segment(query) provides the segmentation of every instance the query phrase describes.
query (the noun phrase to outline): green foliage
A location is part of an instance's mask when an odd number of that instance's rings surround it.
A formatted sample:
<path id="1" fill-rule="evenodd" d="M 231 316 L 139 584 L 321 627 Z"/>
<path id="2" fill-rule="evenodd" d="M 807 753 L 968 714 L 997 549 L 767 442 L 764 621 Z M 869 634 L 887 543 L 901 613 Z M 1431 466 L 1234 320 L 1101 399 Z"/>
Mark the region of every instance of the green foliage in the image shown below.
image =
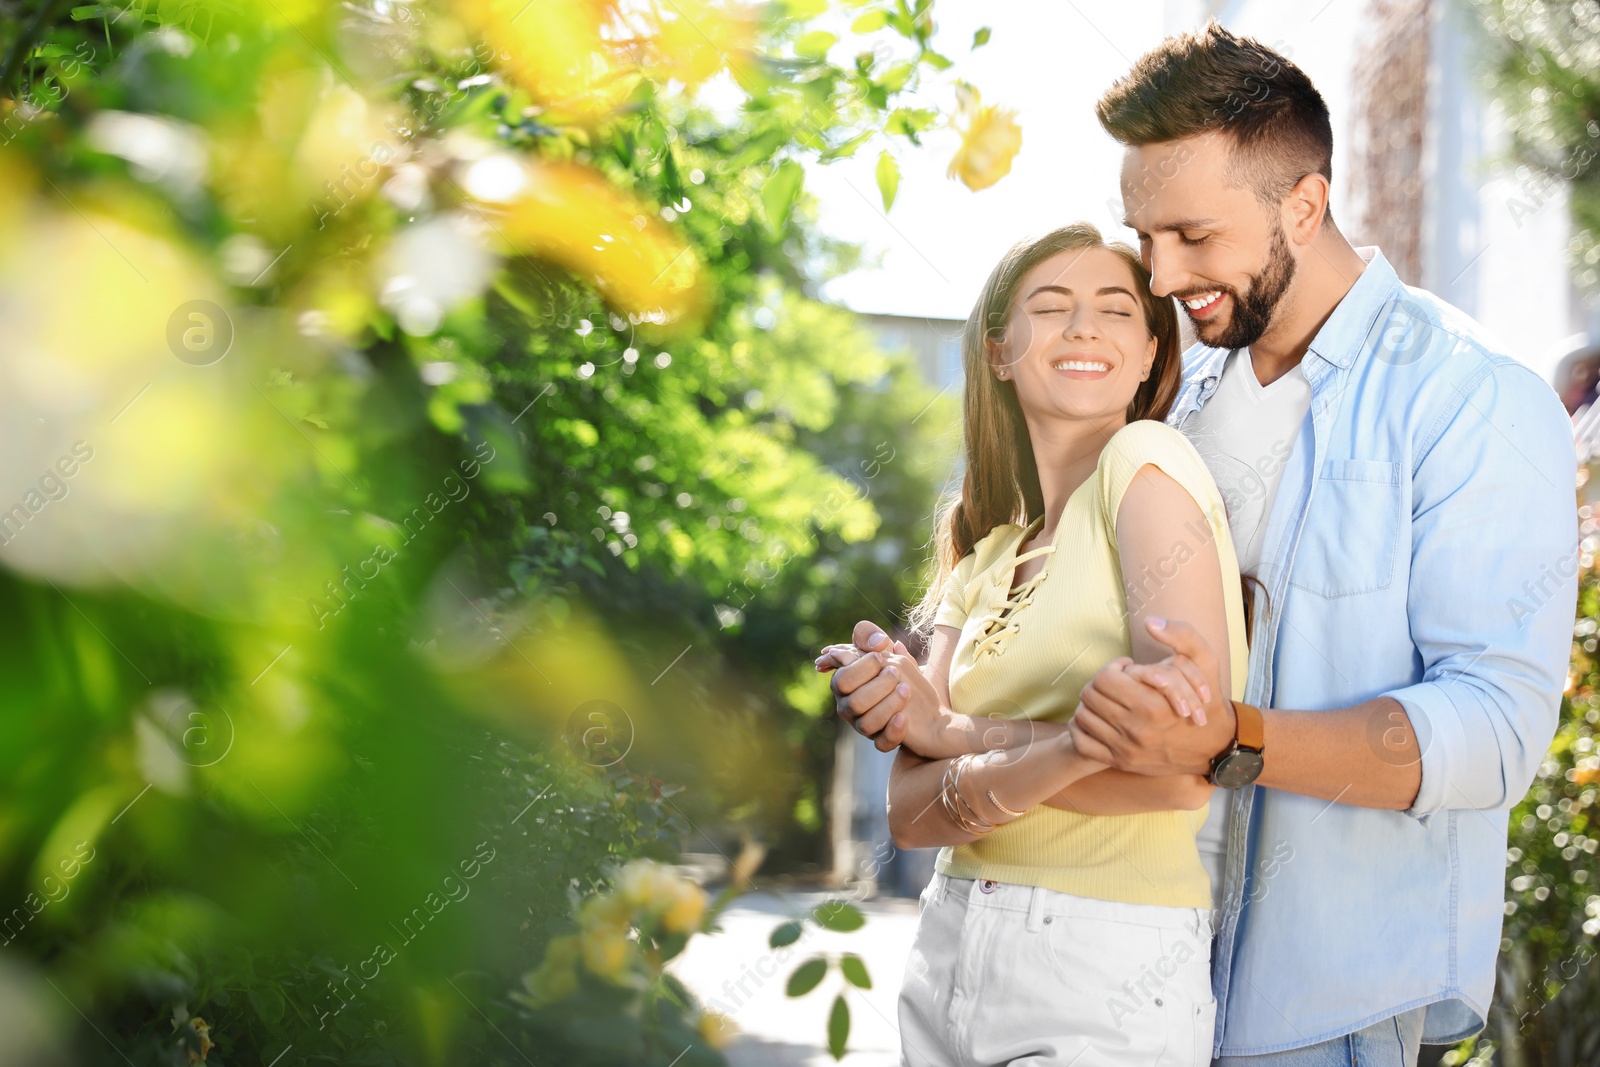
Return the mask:
<path id="1" fill-rule="evenodd" d="M 1600 28 L 1584 6 L 1538 0 L 1472 0 L 1470 5 L 1484 28 L 1482 39 L 1491 92 L 1505 113 L 1511 135 L 1518 184 L 1507 206 L 1518 223 L 1544 206 L 1559 188 L 1567 191 L 1575 232 L 1571 245 L 1575 276 L 1587 290 L 1600 290 L 1600 69 L 1594 53 L 1600 42 Z"/>
<path id="2" fill-rule="evenodd" d="M 933 113 L 884 118 L 946 60 L 931 50 L 931 6 L 885 6 L 882 26 L 906 46 L 886 61 L 805 25 L 824 5 L 768 8 L 728 70 L 747 98 L 729 115 L 647 69 L 603 115 L 537 96 L 510 53 L 529 42 L 475 37 L 472 5 L 171 2 L 1 10 L 0 268 L 12 286 L 0 330 L 29 340 L 37 389 L 0 395 L 0 422 L 94 438 L 86 472 L 4 546 L 6 700 L 0 706 L 0 917 L 9 947 L 0 985 L 55 1031 L 0 1035 L 0 1061 L 39 1063 L 520 1064 L 526 1048 L 559 1048 L 561 1062 L 715 1062 L 688 992 L 657 975 L 647 996 L 582 973 L 585 996 L 567 1013 L 524 1002 L 522 976 L 571 930 L 575 903 L 605 891 L 623 861 L 761 838 L 791 870 L 817 858 L 819 825 L 795 825 L 831 758 L 832 726 L 809 663 L 815 645 L 869 612 L 887 622 L 920 577 L 915 543 L 951 451 L 937 433 L 950 414 L 902 358 L 879 352 L 851 316 L 805 295 L 849 251 L 815 236 L 803 169 L 879 138 L 914 141 Z M 592 254 L 606 237 L 619 254 L 658 239 L 667 267 L 692 263 L 697 289 L 679 305 L 662 276 L 635 278 L 663 307 L 630 306 L 624 255 Z M 480 192 L 488 175 L 580 189 L 560 213 Z M 17 446 L 0 473 L 35 478 L 57 458 Z M 663 959 L 682 948 L 680 932 L 647 941 Z M 220 331 L 232 341 L 219 355 L 190 344 Z M 16 289 L 50 272 L 60 286 Z"/>

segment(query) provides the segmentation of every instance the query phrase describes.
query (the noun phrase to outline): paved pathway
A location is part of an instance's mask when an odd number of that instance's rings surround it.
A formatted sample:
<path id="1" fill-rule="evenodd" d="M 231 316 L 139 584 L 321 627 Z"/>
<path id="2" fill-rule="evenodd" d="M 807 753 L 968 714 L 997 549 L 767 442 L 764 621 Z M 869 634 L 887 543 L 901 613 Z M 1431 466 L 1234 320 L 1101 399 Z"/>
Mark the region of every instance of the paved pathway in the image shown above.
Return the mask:
<path id="1" fill-rule="evenodd" d="M 913 939 L 917 915 L 917 901 L 891 898 L 858 904 L 868 921 L 860 930 L 845 934 L 824 931 L 809 923 L 799 943 L 776 951 L 767 945 L 773 928 L 837 894 L 805 892 L 780 896 L 756 892 L 740 898 L 721 915 L 721 933 L 696 936 L 671 968 L 707 1007 L 731 1015 L 740 1033 L 725 1051 L 732 1067 L 855 1067 L 897 1067 L 900 1059 L 895 1008 L 904 966 Z M 850 987 L 846 997 L 852 1017 L 846 1057 L 836 1062 L 826 1049 L 826 1022 L 836 994 L 848 986 L 835 966 L 816 989 L 800 998 L 789 998 L 784 991 L 789 976 L 799 964 L 814 954 L 853 953 L 863 958 L 872 982 L 870 991 Z"/>

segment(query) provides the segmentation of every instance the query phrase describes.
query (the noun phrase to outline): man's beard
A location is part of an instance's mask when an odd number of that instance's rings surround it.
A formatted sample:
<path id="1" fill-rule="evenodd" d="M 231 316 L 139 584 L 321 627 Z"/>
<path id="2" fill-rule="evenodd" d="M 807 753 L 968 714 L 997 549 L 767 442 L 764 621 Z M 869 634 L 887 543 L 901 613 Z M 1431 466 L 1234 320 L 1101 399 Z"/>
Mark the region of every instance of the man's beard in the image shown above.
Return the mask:
<path id="1" fill-rule="evenodd" d="M 1253 344 L 1264 334 L 1270 325 L 1273 312 L 1290 285 L 1296 266 L 1281 224 L 1274 227 L 1267 263 L 1259 274 L 1251 275 L 1249 289 L 1242 295 L 1228 285 L 1217 287 L 1232 298 L 1232 307 L 1228 323 L 1217 337 L 1206 336 L 1209 323 L 1190 317 L 1200 340 L 1209 347 L 1228 349 L 1244 348 Z"/>

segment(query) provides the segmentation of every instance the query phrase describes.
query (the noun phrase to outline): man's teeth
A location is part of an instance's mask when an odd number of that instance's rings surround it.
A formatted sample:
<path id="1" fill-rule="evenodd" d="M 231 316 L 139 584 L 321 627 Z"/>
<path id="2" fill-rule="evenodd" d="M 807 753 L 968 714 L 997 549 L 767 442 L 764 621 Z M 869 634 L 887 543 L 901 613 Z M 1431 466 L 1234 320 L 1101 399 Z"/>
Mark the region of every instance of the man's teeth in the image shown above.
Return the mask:
<path id="1" fill-rule="evenodd" d="M 1097 372 L 1110 370 L 1108 364 L 1096 361 L 1084 361 L 1068 360 L 1055 362 L 1051 365 L 1053 369 L 1062 370 L 1073 370 Z"/>
<path id="2" fill-rule="evenodd" d="M 1222 295 L 1220 291 L 1213 292 L 1196 298 L 1184 300 L 1185 305 L 1192 310 L 1198 310 L 1212 303 Z"/>

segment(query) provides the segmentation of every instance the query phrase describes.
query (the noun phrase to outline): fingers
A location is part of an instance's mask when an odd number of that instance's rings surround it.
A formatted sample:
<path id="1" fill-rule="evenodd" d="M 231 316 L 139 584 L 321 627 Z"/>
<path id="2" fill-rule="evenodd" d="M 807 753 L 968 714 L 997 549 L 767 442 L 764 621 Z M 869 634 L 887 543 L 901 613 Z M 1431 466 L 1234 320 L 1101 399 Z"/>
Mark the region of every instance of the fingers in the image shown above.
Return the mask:
<path id="1" fill-rule="evenodd" d="M 879 751 L 888 752 L 903 744 L 909 725 L 907 718 L 904 714 L 893 715 L 882 731 L 873 739 L 875 746 Z"/>
<path id="2" fill-rule="evenodd" d="M 1169 663 L 1153 664 L 1133 664 L 1122 669 L 1125 674 L 1161 691 L 1174 712 L 1181 717 L 1193 717 L 1198 724 L 1203 725 L 1205 721 L 1203 703 L 1195 692 L 1186 675 L 1175 666 Z"/>
<path id="3" fill-rule="evenodd" d="M 1105 729 L 1105 723 L 1084 706 L 1080 704 L 1068 725 L 1068 731 L 1076 751 L 1085 758 L 1101 763 L 1112 764 L 1115 760 L 1111 750 L 1097 735 L 1097 731 Z"/>
<path id="4" fill-rule="evenodd" d="M 1093 705 L 1095 711 L 1109 722 L 1119 725 L 1131 717 L 1166 715 L 1171 713 L 1172 708 L 1163 692 L 1128 673 L 1137 664 L 1131 664 L 1121 669 L 1103 668 L 1080 693 L 1080 700 Z"/>
<path id="5" fill-rule="evenodd" d="M 1145 618 L 1147 631 L 1160 643 L 1187 657 L 1198 666 L 1205 678 L 1214 677 L 1216 672 L 1216 659 L 1213 651 L 1207 642 L 1191 624 L 1180 620 L 1168 620 L 1155 616 Z"/>
<path id="6" fill-rule="evenodd" d="M 837 696 L 847 696 L 876 677 L 886 665 L 883 657 L 877 653 L 865 655 L 837 670 L 830 681 L 830 685 Z"/>
<path id="7" fill-rule="evenodd" d="M 867 651 L 887 651 L 888 637 L 878 625 L 866 620 L 862 620 L 856 624 L 853 633 L 853 642 L 857 648 Z"/>
<path id="8" fill-rule="evenodd" d="M 892 668 L 885 668 L 870 680 L 857 687 L 848 695 L 837 701 L 836 705 L 841 714 L 848 712 L 856 729 L 869 736 L 878 733 L 887 722 L 890 715 L 904 706 L 905 698 L 896 692 L 903 685 L 909 695 L 909 687 L 899 673 Z M 888 710 L 880 709 L 892 695 L 898 698 L 899 703 Z"/>
<path id="9" fill-rule="evenodd" d="M 1202 703 L 1209 703 L 1212 697 L 1212 690 L 1200 668 L 1186 656 L 1179 653 L 1163 661 L 1181 671 L 1199 697 Z M 1203 709 L 1195 718 L 1198 724 L 1204 725 L 1206 721 Z"/>
<path id="10" fill-rule="evenodd" d="M 856 729 L 866 736 L 875 738 L 888 728 L 893 718 L 899 714 L 909 703 L 909 686 L 900 681 L 883 699 L 858 718 L 856 722 Z"/>
<path id="11" fill-rule="evenodd" d="M 833 645 L 825 647 L 815 661 L 816 670 L 824 673 L 850 664 L 861 658 L 862 653 L 852 645 Z"/>

